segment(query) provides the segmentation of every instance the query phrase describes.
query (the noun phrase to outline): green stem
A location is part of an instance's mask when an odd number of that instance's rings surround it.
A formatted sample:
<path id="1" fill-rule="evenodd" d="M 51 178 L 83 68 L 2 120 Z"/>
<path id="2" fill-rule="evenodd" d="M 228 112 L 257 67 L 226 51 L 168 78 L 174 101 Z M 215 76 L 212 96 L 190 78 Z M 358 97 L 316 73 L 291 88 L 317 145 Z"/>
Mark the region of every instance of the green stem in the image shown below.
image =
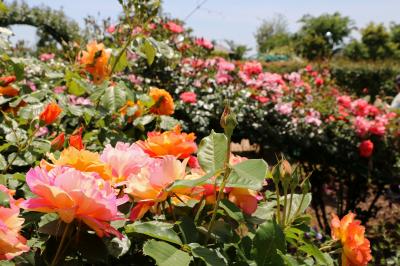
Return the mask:
<path id="1" fill-rule="evenodd" d="M 290 215 L 289 215 L 291 211 L 292 208 L 293 196 L 294 193 L 292 187 L 290 189 L 290 198 L 288 212 L 287 217 L 290 218 Z M 286 225 L 289 224 L 290 221 L 288 219 L 287 223 L 285 223 Z"/>
<path id="2" fill-rule="evenodd" d="M 283 224 L 284 227 L 286 223 L 286 219 L 287 203 L 287 187 L 286 189 L 284 185 L 284 199 L 283 214 L 282 220 Z"/>
<path id="3" fill-rule="evenodd" d="M 58 261 L 60 260 L 60 256 L 61 257 L 63 252 L 62 252 L 64 247 L 63 246 L 67 238 L 67 236 L 69 232 L 70 226 L 72 224 L 68 223 L 65 228 L 60 242 L 55 255 L 52 261 L 51 266 L 55 266 L 58 265 Z"/>
<path id="4" fill-rule="evenodd" d="M 114 63 L 113 64 L 110 74 L 110 77 L 114 72 L 116 67 L 123 54 L 126 50 L 130 44 L 132 40 L 132 33 L 130 33 L 127 41 L 120 52 L 118 54 L 116 58 Z"/>
<path id="5" fill-rule="evenodd" d="M 280 213 L 280 198 L 279 183 L 275 184 L 276 193 L 277 201 L 277 220 L 279 224 L 281 224 L 280 215 L 281 211 Z"/>

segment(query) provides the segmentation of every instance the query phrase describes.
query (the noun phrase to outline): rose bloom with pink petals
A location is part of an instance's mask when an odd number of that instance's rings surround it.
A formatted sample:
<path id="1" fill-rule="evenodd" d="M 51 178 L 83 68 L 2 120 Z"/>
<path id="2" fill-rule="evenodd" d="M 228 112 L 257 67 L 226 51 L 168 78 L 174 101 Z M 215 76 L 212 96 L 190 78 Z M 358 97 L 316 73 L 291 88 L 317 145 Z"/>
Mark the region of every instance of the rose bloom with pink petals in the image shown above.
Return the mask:
<path id="1" fill-rule="evenodd" d="M 25 252 L 29 251 L 29 246 L 27 246 L 27 241 L 22 235 L 18 234 L 21 229 L 24 222 L 24 218 L 19 218 L 20 210 L 18 206 L 19 201 L 14 200 L 12 197 L 14 193 L 6 188 L 4 185 L 0 185 L 0 192 L 8 195 L 10 207 L 0 206 L 0 260 L 10 260 L 17 256 L 18 256 Z"/>
<path id="2" fill-rule="evenodd" d="M 121 216 L 116 207 L 124 202 L 116 198 L 115 192 L 109 183 L 102 179 L 95 173 L 82 172 L 72 168 L 64 167 L 56 167 L 48 172 L 38 167 L 36 167 L 29 170 L 26 176 L 26 182 L 30 189 L 36 196 L 21 203 L 20 206 L 25 209 L 32 211 L 48 213 L 57 213 L 62 221 L 66 223 L 72 223 L 75 219 L 81 221 L 94 231 L 100 237 L 107 236 L 111 234 L 121 237 L 121 233 L 115 229 L 110 224 L 111 221 L 120 220 Z"/>
<path id="3" fill-rule="evenodd" d="M 197 101 L 197 97 L 196 93 L 192 92 L 184 92 L 182 93 L 181 93 L 179 97 L 180 97 L 181 100 L 185 103 L 196 103 Z"/>
<path id="4" fill-rule="evenodd" d="M 141 168 L 139 173 L 130 175 L 127 180 L 127 186 L 124 192 L 132 196 L 137 203 L 131 211 L 130 219 L 135 220 L 140 219 L 149 211 L 151 207 L 160 202 L 165 201 L 170 193 L 174 193 L 174 191 L 168 192 L 167 193 L 166 188 L 175 181 L 178 180 L 185 179 L 186 173 L 186 165 L 189 159 L 188 158 L 181 162 L 173 156 L 168 155 L 161 158 L 152 158 L 150 163 L 145 167 Z"/>
<path id="5" fill-rule="evenodd" d="M 111 167 L 113 176 L 117 179 L 117 183 L 126 180 L 126 178 L 133 174 L 138 174 L 142 168 L 149 164 L 151 160 L 148 154 L 143 151 L 137 144 L 133 144 L 119 142 L 113 147 L 109 144 L 107 144 L 100 157 L 102 161 L 106 163 Z"/>
<path id="6" fill-rule="evenodd" d="M 170 21 L 164 24 L 164 28 L 174 33 L 182 33 L 184 29 L 183 28 L 182 26 L 172 21 Z"/>
<path id="7" fill-rule="evenodd" d="M 214 46 L 213 45 L 209 40 L 202 38 L 198 38 L 195 40 L 195 44 L 209 50 L 213 49 Z"/>

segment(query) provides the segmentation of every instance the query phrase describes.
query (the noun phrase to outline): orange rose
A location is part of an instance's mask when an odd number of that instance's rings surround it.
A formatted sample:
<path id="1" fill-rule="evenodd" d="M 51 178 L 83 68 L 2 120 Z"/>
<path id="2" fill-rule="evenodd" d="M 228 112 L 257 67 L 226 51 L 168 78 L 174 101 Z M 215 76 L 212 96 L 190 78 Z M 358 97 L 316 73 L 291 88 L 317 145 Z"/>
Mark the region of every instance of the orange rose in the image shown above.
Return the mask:
<path id="1" fill-rule="evenodd" d="M 91 74 L 93 78 L 93 83 L 97 84 L 101 83 L 105 78 L 109 76 L 111 69 L 110 70 L 109 59 L 111 54 L 111 50 L 105 49 L 104 44 L 100 43 L 99 45 L 96 41 L 91 41 L 87 46 L 87 51 L 82 51 L 80 56 L 78 59 L 79 62 L 87 72 Z"/>
<path id="2" fill-rule="evenodd" d="M 147 135 L 147 140 L 143 141 L 138 141 L 137 144 L 148 154 L 152 157 L 156 157 L 168 155 L 172 155 L 176 157 L 181 159 L 189 157 L 193 153 L 197 151 L 197 146 L 194 141 L 196 137 L 195 137 L 194 133 L 187 134 L 185 133 L 181 133 L 181 128 L 177 125 L 173 130 L 169 131 L 162 132 L 149 132 Z"/>
<path id="3" fill-rule="evenodd" d="M 258 204 L 258 195 L 256 191 L 244 188 L 232 188 L 232 189 L 229 194 L 229 200 L 239 207 L 245 213 L 249 215 L 250 215 L 256 211 Z"/>
<path id="4" fill-rule="evenodd" d="M 172 115 L 174 112 L 174 104 L 173 99 L 169 93 L 166 90 L 153 87 L 150 90 L 149 96 L 154 100 L 155 104 L 151 107 L 150 112 L 155 114 L 162 115 Z"/>
<path id="5" fill-rule="evenodd" d="M 94 172 L 99 174 L 102 179 L 107 180 L 111 180 L 112 176 L 111 167 L 105 163 L 100 159 L 100 155 L 97 153 L 82 149 L 83 150 L 79 150 L 73 147 L 69 147 L 61 152 L 60 156 L 57 160 L 52 153 L 49 157 L 52 163 L 52 164 L 45 161 L 41 161 L 41 167 L 49 171 L 57 166 L 68 166 L 80 171 L 87 172 Z"/>
<path id="6" fill-rule="evenodd" d="M 62 111 L 62 109 L 55 103 L 51 103 L 47 105 L 44 111 L 40 114 L 39 119 L 45 123 L 46 124 L 50 124 L 54 122 Z"/>
<path id="7" fill-rule="evenodd" d="M 331 222 L 332 238 L 335 240 L 340 240 L 343 248 L 342 253 L 342 266 L 366 266 L 371 259 L 372 259 L 371 255 L 370 244 L 369 240 L 364 236 L 365 232 L 365 228 L 359 224 L 362 223 L 358 220 L 354 220 L 356 214 L 350 213 L 345 216 L 341 220 L 334 214 Z"/>

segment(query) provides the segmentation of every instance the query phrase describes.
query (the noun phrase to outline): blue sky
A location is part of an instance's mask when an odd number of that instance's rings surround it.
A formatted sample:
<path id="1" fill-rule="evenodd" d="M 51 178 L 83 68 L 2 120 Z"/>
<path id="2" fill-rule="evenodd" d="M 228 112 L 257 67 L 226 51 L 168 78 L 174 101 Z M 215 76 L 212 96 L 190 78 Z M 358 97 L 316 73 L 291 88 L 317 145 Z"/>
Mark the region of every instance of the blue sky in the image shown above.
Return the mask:
<path id="1" fill-rule="evenodd" d="M 205 2 L 186 22 L 189 27 L 193 28 L 196 35 L 219 41 L 230 39 L 238 43 L 245 44 L 255 48 L 254 32 L 263 19 L 271 18 L 277 13 L 285 15 L 288 20 L 290 29 L 294 32 L 300 26 L 297 22 L 303 14 L 319 15 L 323 13 L 331 13 L 338 11 L 345 15 L 349 16 L 356 22 L 356 26 L 362 27 L 371 21 L 382 22 L 388 25 L 390 21 L 396 21 L 400 23 L 400 0 L 337 0 L 333 1 L 323 0 L 226 0 L 164 0 L 163 11 L 173 17 L 183 19 L 201 3 Z M 29 5 L 36 6 L 43 4 L 58 9 L 62 7 L 67 15 L 82 24 L 84 16 L 91 15 L 99 18 L 110 17 L 116 19 L 121 9 L 117 0 L 25 0 Z M 24 38 L 33 43 L 34 37 L 34 30 L 27 27 L 13 28 L 17 38 Z"/>

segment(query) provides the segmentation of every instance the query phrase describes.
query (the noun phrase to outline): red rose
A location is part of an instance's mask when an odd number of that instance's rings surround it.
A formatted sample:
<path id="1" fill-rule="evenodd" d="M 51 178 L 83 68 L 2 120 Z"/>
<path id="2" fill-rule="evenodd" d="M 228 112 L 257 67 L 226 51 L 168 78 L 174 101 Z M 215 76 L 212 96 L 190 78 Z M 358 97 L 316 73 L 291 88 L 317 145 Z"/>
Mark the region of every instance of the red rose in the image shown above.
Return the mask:
<path id="1" fill-rule="evenodd" d="M 359 146 L 359 153 L 361 157 L 363 157 L 367 158 L 371 156 L 373 151 L 374 145 L 372 141 L 368 140 L 364 140 Z"/>

